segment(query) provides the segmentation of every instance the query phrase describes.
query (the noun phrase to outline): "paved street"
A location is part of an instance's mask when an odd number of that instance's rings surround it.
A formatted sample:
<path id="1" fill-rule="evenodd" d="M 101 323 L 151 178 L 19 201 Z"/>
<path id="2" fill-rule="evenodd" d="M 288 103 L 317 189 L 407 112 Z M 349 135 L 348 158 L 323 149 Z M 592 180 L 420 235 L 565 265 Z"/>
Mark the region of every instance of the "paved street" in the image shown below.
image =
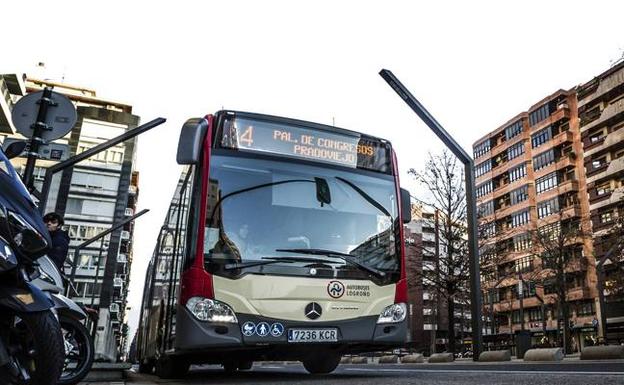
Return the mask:
<path id="1" fill-rule="evenodd" d="M 598 385 L 624 384 L 624 361 L 596 363 L 565 362 L 557 364 L 547 363 L 537 363 L 529 364 L 521 362 L 498 364 L 461 363 L 447 364 L 385 365 L 341 365 L 334 374 L 323 376 L 312 376 L 306 373 L 301 365 L 268 364 L 256 365 L 251 371 L 237 373 L 233 375 L 225 374 L 219 367 L 213 366 L 195 367 L 184 380 L 161 380 L 154 376 L 132 374 L 128 382 L 136 385 L 169 384 L 173 385 L 182 384 L 310 384 L 422 384 L 432 385 L 453 384 L 499 384 L 520 385 L 524 384 L 537 385 L 543 384 L 554 385 Z"/>

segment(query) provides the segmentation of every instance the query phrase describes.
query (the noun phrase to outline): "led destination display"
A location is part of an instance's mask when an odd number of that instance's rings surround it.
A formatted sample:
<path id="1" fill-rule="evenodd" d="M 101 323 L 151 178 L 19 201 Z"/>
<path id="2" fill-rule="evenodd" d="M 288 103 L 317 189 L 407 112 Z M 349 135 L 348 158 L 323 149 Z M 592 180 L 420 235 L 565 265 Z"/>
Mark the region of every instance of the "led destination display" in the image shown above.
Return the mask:
<path id="1" fill-rule="evenodd" d="M 352 167 L 364 168 L 384 172 L 389 172 L 390 168 L 389 145 L 377 140 L 318 130 L 306 127 L 263 121 L 252 120 L 244 118 L 235 118 L 227 121 L 224 126 L 221 145 L 225 147 L 257 152 L 262 152 L 283 155 Z"/>

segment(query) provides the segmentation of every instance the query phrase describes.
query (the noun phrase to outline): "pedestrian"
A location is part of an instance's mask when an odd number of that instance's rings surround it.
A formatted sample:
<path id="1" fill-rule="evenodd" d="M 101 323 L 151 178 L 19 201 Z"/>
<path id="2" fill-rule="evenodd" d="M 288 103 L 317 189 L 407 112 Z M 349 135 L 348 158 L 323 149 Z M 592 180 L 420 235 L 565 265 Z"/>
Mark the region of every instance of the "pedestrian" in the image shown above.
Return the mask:
<path id="1" fill-rule="evenodd" d="M 52 243 L 47 256 L 53 261 L 62 274 L 64 270 L 64 264 L 68 251 L 70 238 L 67 232 L 61 229 L 64 223 L 63 219 L 58 213 L 52 212 L 47 214 L 42 218 L 49 231 Z"/>

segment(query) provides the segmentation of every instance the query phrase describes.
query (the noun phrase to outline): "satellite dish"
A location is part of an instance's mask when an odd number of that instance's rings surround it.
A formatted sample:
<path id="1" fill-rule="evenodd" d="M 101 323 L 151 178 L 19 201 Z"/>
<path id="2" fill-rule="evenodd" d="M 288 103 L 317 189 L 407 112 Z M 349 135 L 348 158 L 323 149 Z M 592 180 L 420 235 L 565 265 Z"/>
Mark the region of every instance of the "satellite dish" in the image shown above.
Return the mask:
<path id="1" fill-rule="evenodd" d="M 48 106 L 45 123 L 49 128 L 42 130 L 40 137 L 47 142 L 61 138 L 71 131 L 76 122 L 77 118 L 76 110 L 72 102 L 65 96 L 55 92 L 51 92 L 51 98 L 53 105 Z M 15 105 L 12 112 L 12 120 L 18 132 L 28 138 L 32 138 L 34 131 L 34 125 L 36 122 L 40 106 L 39 102 L 43 95 L 43 90 L 23 96 Z"/>

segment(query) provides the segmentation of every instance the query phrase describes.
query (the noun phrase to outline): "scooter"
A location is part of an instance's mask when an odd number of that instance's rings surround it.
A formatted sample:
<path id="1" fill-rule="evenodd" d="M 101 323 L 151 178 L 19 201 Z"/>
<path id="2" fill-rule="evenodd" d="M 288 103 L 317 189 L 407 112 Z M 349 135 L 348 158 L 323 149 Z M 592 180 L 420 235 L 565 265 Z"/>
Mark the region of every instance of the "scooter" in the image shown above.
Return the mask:
<path id="1" fill-rule="evenodd" d="M 74 385 L 80 382 L 90 372 L 94 358 L 94 348 L 92 339 L 89 332 L 83 323 L 87 317 L 86 308 L 82 307 L 64 295 L 64 280 L 56 266 L 46 255 L 38 259 L 40 275 L 33 283 L 47 295 L 54 303 L 53 311 L 57 314 L 63 336 L 65 352 L 65 359 L 62 373 L 58 381 L 58 385 Z"/>
<path id="2" fill-rule="evenodd" d="M 9 160 L 9 159 L 22 153 L 24 146 L 17 142 L 7 147 L 6 153 L 0 149 L 0 384 L 55 385 L 62 371 L 64 357 L 63 340 L 60 325 L 51 309 L 55 306 L 51 299 L 30 282 L 39 276 L 37 259 L 45 254 L 51 242 L 50 237 L 35 204 Z"/>

